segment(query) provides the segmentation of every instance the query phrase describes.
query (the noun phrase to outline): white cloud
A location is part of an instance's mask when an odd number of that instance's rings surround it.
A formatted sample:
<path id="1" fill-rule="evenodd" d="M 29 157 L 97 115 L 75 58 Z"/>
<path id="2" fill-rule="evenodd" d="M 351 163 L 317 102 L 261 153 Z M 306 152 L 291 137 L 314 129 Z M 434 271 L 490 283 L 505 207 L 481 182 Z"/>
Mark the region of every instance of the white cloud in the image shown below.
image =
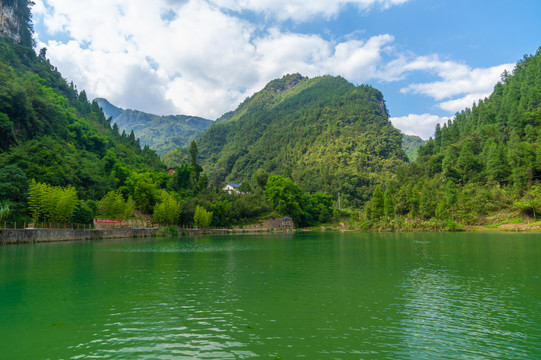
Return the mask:
<path id="1" fill-rule="evenodd" d="M 372 8 L 388 9 L 393 6 L 405 3 L 410 0 L 245 0 L 241 1 L 235 0 L 208 0 L 212 3 L 221 8 L 239 12 L 247 10 L 265 14 L 282 21 L 290 19 L 299 22 L 306 21 L 315 17 L 320 16 L 328 19 L 337 16 L 341 10 L 348 5 L 353 5 L 363 12 Z"/>
<path id="2" fill-rule="evenodd" d="M 427 95 L 438 101 L 450 99 L 438 105 L 442 109 L 451 112 L 455 112 L 471 106 L 473 102 L 486 97 L 491 93 L 495 84 L 499 81 L 500 77 L 504 70 L 511 71 L 515 64 L 504 64 L 487 68 L 477 68 L 473 69 L 464 64 L 448 61 L 440 61 L 437 55 L 419 57 L 413 61 L 402 65 L 401 69 L 404 73 L 412 71 L 421 71 L 433 73 L 441 79 L 440 81 L 424 83 L 414 83 L 400 90 L 405 94 L 411 93 Z M 456 96 L 461 96 L 458 100 Z"/>
<path id="3" fill-rule="evenodd" d="M 453 113 L 471 105 L 475 100 L 488 96 L 503 70 L 512 70 L 512 64 L 473 69 L 464 63 L 442 60 L 436 55 L 420 56 L 397 52 L 394 46 L 395 38 L 390 33 L 363 37 L 361 30 L 340 39 L 329 40 L 317 34 L 303 34 L 286 31 L 280 24 L 270 28 L 265 24 L 253 24 L 235 12 L 256 11 L 279 20 L 304 21 L 316 16 L 329 18 L 336 15 L 348 5 L 364 10 L 375 8 L 383 9 L 404 3 L 409 0 L 245 0 L 241 1 L 225 0 L 94 0 L 86 2 L 82 12 L 80 3 L 68 0 L 37 0 L 33 9 L 34 17 L 43 20 L 46 29 L 40 29 L 40 36 L 46 31 L 68 41 L 51 41 L 39 44 L 48 48 L 48 57 L 67 79 L 73 80 L 80 90 L 85 89 L 89 98 L 104 97 L 116 105 L 159 114 L 181 113 L 214 119 L 233 109 L 244 99 L 260 89 L 268 82 L 285 74 L 298 72 L 306 76 L 339 75 L 356 84 L 371 82 L 405 82 L 415 73 L 432 76 L 436 81 L 404 85 L 401 91 L 404 95 L 419 94 L 434 98 L 441 109 Z M 394 124 L 405 132 L 430 137 L 436 124 L 446 119 L 434 115 L 424 114 L 392 118 Z"/>
<path id="4" fill-rule="evenodd" d="M 116 105 L 126 108 L 133 108 L 158 114 L 179 113 L 202 116 L 213 119 L 234 108 L 245 98 L 261 88 L 269 81 L 285 74 L 298 72 L 306 76 L 314 76 L 326 74 L 341 75 L 354 82 L 359 83 L 380 78 L 383 73 L 381 65 L 383 53 L 390 51 L 394 38 L 386 33 L 363 40 L 352 38 L 339 42 L 324 39 L 320 36 L 286 32 L 278 28 L 266 29 L 223 11 L 219 7 L 200 0 L 180 1 L 163 0 L 152 2 L 137 0 L 96 0 L 85 3 L 85 11 L 81 11 L 79 4 L 66 0 L 47 0 L 47 7 L 39 0 L 33 14 L 42 18 L 49 33 L 64 32 L 74 40 L 67 42 L 49 41 L 46 45 L 51 62 L 60 68 L 64 76 L 76 83 L 79 89 L 86 89 L 89 98 L 104 97 Z M 384 1 L 367 0 L 355 2 L 366 7 L 373 5 L 387 6 L 404 1 Z M 267 2 L 268 7 L 275 3 Z"/>
<path id="5" fill-rule="evenodd" d="M 410 135 L 416 135 L 426 140 L 434 135 L 436 124 L 440 123 L 441 124 L 446 123 L 449 118 L 447 117 L 440 117 L 436 115 L 428 114 L 409 114 L 408 116 L 398 117 L 394 117 L 390 118 L 393 125 L 404 133 Z"/>

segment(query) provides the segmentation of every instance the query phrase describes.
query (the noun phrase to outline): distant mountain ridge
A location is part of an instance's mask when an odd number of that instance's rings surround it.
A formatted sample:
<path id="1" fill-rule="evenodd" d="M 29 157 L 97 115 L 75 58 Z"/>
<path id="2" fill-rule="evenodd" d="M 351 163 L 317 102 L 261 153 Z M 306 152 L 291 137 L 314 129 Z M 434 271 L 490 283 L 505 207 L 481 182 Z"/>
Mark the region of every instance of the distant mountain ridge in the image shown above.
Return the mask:
<path id="1" fill-rule="evenodd" d="M 418 136 L 414 135 L 404 135 L 402 145 L 403 148 L 410 161 L 414 161 L 417 157 L 419 148 L 425 145 L 427 142 Z"/>
<path id="2" fill-rule="evenodd" d="M 140 139 L 141 145 L 146 145 L 157 152 L 160 156 L 164 155 L 179 147 L 185 147 L 189 145 L 193 139 L 198 139 L 213 122 L 210 120 L 199 117 L 182 115 L 173 115 L 161 116 L 130 109 L 126 110 L 111 104 L 108 100 L 101 98 L 94 99 L 101 108 L 106 116 L 112 118 L 112 123 L 116 125 L 120 130 L 129 133 L 133 131 L 136 138 Z"/>

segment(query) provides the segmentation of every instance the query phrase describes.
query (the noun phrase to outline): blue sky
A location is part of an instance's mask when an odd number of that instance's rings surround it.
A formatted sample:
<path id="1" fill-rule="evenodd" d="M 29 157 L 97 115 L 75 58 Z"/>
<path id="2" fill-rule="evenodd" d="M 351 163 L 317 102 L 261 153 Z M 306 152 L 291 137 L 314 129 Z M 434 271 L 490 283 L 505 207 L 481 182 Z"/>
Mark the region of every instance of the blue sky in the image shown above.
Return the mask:
<path id="1" fill-rule="evenodd" d="M 474 101 L 489 94 L 503 70 L 512 70 L 514 64 L 525 54 L 535 53 L 541 44 L 541 0 L 494 1 L 438 0 L 241 0 L 88 0 L 83 4 L 67 0 L 35 0 L 34 25 L 39 48 L 46 46 L 50 60 L 68 80 L 73 80 L 80 90 L 85 89 L 89 98 L 104 97 L 118 106 L 160 114 L 180 113 L 215 119 L 225 112 L 235 109 L 240 102 L 260 89 L 269 81 L 285 74 L 298 72 L 310 77 L 328 74 L 342 76 L 354 84 L 370 84 L 383 92 L 394 125 L 404 132 L 427 138 L 432 135 L 436 123 L 445 121 L 456 112 L 471 106 Z"/>

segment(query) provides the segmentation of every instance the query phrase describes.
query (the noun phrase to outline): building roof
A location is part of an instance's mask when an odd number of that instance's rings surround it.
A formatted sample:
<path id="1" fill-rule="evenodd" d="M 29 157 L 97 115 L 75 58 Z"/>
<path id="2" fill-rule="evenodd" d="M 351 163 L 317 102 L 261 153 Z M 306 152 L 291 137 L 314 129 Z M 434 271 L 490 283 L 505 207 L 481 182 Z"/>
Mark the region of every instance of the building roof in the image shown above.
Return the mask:
<path id="1" fill-rule="evenodd" d="M 239 184 L 227 182 L 226 184 L 230 185 L 236 188 L 240 187 L 242 185 L 240 184 Z"/>

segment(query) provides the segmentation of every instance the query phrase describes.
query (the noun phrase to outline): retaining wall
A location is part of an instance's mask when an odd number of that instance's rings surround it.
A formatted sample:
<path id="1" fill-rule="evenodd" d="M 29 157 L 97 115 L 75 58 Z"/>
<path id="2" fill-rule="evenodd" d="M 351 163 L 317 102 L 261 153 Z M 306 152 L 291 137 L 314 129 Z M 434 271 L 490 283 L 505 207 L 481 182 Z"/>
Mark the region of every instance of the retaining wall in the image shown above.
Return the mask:
<path id="1" fill-rule="evenodd" d="M 43 242 L 80 240 L 89 240 L 111 238 L 148 237 L 153 235 L 158 231 L 157 227 L 152 229 L 122 229 L 100 230 L 53 229 L 6 229 L 0 230 L 0 245 Z"/>

